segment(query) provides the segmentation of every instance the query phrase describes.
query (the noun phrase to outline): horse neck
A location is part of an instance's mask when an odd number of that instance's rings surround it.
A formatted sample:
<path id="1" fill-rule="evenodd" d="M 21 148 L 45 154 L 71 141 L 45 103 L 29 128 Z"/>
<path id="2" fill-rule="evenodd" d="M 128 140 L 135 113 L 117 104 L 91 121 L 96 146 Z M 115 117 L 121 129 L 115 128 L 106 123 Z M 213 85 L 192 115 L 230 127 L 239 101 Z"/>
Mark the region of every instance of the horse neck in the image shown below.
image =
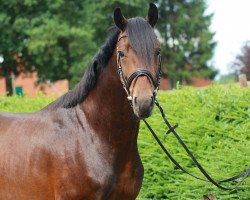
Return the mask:
<path id="1" fill-rule="evenodd" d="M 103 70 L 100 75 L 97 82 L 96 86 L 92 89 L 87 98 L 82 102 L 81 106 L 89 123 L 94 130 L 103 138 L 114 146 L 117 145 L 120 149 L 124 145 L 125 149 L 129 147 L 128 145 L 135 146 L 137 147 L 137 140 L 139 125 L 139 120 L 135 116 L 131 107 L 127 99 L 127 97 L 119 78 L 116 67 L 116 57 L 117 56 L 113 55 L 108 64 Z"/>

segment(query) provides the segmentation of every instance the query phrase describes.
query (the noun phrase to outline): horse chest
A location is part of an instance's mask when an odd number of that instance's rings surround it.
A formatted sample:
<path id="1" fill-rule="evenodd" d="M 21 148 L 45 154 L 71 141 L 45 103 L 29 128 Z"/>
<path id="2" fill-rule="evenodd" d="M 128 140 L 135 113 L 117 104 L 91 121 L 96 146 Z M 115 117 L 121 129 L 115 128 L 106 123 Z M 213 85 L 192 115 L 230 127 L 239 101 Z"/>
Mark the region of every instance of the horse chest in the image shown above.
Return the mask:
<path id="1" fill-rule="evenodd" d="M 62 185 L 55 194 L 58 199 L 64 198 L 75 199 L 103 200 L 134 200 L 138 194 L 141 187 L 143 174 L 143 170 L 142 165 L 136 165 L 130 162 L 125 164 L 124 168 L 118 173 L 110 166 L 105 166 L 105 167 L 98 165 L 99 170 L 95 169 L 89 170 L 88 174 L 81 174 L 79 171 L 78 177 L 74 176 L 73 175 L 74 179 L 65 178 L 61 183 Z M 61 172 L 64 173 L 62 167 Z"/>
<path id="2" fill-rule="evenodd" d="M 95 187 L 99 189 L 95 190 L 91 190 L 96 192 L 95 199 L 114 200 L 131 200 L 135 199 L 138 194 L 141 187 L 143 175 L 143 167 L 140 160 L 138 155 L 138 158 L 128 161 L 117 167 L 117 169 L 115 165 L 109 165 L 104 162 L 103 165 L 96 165 L 97 167 L 96 169 L 92 168 L 92 175 L 94 175 L 90 181 L 90 185 L 95 185 Z"/>
<path id="3" fill-rule="evenodd" d="M 57 197 L 69 199 L 78 199 L 103 200 L 124 199 L 129 200 L 135 199 L 139 192 L 141 186 L 143 174 L 143 168 L 138 154 L 135 152 L 128 153 L 135 156 L 129 156 L 126 160 L 120 159 L 124 156 L 119 156 L 116 160 L 110 151 L 105 151 L 105 148 L 100 148 L 103 150 L 99 152 L 99 148 L 93 148 L 93 145 L 88 146 L 84 144 L 84 153 L 80 156 L 75 152 L 76 157 L 71 159 L 69 155 L 65 155 L 65 159 L 63 159 L 57 167 L 59 172 L 58 177 L 59 181 L 57 185 L 56 194 Z"/>
<path id="4" fill-rule="evenodd" d="M 118 132 L 116 131 L 111 131 L 106 129 L 96 130 L 93 128 L 95 124 L 88 125 L 88 121 L 84 115 L 79 117 L 84 125 L 84 129 L 79 128 L 80 132 L 76 133 L 78 139 L 70 138 L 68 135 L 64 142 L 66 143 L 58 154 L 62 154 L 60 164 L 55 168 L 59 169 L 60 183 L 61 187 L 57 187 L 57 193 L 59 197 L 65 197 L 69 199 L 79 199 L 75 197 L 80 197 L 80 199 L 100 200 L 127 199 L 125 200 L 135 199 L 139 192 L 141 186 L 143 174 L 143 169 L 137 149 L 136 142 L 130 142 L 127 138 L 127 145 L 124 145 L 124 137 L 120 145 L 114 138 L 107 138 L 103 136 L 109 135 L 112 136 Z M 62 162 L 65 167 L 64 171 L 62 167 Z M 69 150 L 65 151 L 65 147 L 69 148 Z"/>
<path id="5" fill-rule="evenodd" d="M 117 172 L 113 168 L 106 167 L 108 168 L 103 168 L 99 166 L 102 171 L 102 177 L 100 180 L 98 176 L 97 176 L 91 179 L 89 182 L 90 185 L 96 185 L 94 186 L 99 189 L 96 190 L 91 190 L 95 192 L 95 198 L 93 199 L 114 200 L 118 200 L 116 199 L 123 200 L 134 200 L 138 194 L 141 187 L 143 175 L 143 168 L 141 164 L 142 163 L 136 164 L 133 162 L 127 162 L 121 171 Z"/>
<path id="6" fill-rule="evenodd" d="M 140 190 L 142 182 L 143 176 L 143 167 L 140 161 L 141 160 L 137 160 L 140 162 L 131 163 L 131 162 L 126 163 L 123 171 L 118 175 L 116 185 L 115 183 L 114 189 L 112 193 L 108 199 L 111 200 L 119 199 L 120 200 L 132 200 L 136 198 Z"/>

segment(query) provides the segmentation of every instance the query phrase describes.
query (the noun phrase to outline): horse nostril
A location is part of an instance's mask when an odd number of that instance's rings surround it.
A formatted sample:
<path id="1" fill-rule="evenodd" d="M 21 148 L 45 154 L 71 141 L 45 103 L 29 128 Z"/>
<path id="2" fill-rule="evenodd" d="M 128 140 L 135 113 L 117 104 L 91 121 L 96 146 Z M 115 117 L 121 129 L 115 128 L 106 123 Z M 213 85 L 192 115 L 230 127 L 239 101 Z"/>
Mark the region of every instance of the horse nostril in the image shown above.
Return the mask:
<path id="1" fill-rule="evenodd" d="M 134 100 L 135 103 L 137 103 L 137 97 L 135 97 Z"/>
<path id="2" fill-rule="evenodd" d="M 153 106 L 154 102 L 154 96 L 151 96 L 151 106 Z"/>

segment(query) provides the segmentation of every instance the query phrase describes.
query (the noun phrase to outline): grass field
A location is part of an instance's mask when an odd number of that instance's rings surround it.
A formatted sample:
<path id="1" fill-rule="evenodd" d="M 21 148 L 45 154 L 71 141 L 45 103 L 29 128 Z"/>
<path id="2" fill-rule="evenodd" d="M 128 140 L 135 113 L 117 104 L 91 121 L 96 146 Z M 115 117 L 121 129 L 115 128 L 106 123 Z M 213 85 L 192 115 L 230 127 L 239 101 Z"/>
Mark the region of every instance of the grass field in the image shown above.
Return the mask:
<path id="1" fill-rule="evenodd" d="M 169 92 L 160 92 L 159 97 L 159 101 L 163 107 L 170 122 L 179 124 L 177 131 L 200 162 L 211 175 L 216 179 L 223 179 L 239 173 L 249 167 L 250 163 L 250 89 L 242 89 L 234 85 L 220 86 L 215 85 L 204 89 L 200 89 L 186 88 L 182 90 L 176 90 Z M 250 200 L 250 177 L 238 190 L 232 191 L 223 191 L 208 183 L 196 180 L 181 172 L 173 166 L 163 153 L 143 123 L 141 123 L 139 138 L 139 149 L 145 171 L 143 185 L 138 200 L 154 199 L 189 200 L 201 200 L 203 195 L 210 193 L 217 197 L 218 200 L 231 199 Z M 167 137 L 165 134 L 166 128 L 156 108 L 153 114 L 148 121 L 159 135 L 166 147 L 181 164 L 191 172 L 202 176 L 196 168 L 182 148 L 170 133 Z M 53 100 L 53 98 L 37 97 L 38 98 L 0 97 L 0 111 L 23 112 L 30 112 L 38 110 Z"/>

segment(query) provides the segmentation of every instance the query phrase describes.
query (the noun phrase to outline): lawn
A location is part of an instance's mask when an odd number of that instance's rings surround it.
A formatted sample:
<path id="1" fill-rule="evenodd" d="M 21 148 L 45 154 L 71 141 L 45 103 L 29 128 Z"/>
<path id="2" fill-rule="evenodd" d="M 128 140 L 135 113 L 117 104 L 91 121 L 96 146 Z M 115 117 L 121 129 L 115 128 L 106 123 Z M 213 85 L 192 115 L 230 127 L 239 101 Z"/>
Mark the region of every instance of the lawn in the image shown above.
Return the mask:
<path id="1" fill-rule="evenodd" d="M 215 85 L 202 89 L 187 88 L 180 90 L 174 90 L 169 92 L 161 91 L 159 94 L 159 101 L 164 109 L 168 118 L 172 124 L 177 123 L 179 124 L 177 131 L 197 158 L 207 171 L 216 179 L 223 179 L 232 176 L 241 172 L 248 168 L 250 163 L 250 89 L 242 89 L 235 85 L 229 85 L 223 86 Z M 140 127 L 139 140 L 139 149 L 145 171 L 143 185 L 138 200 L 154 199 L 189 200 L 198 200 L 202 199 L 203 195 L 210 193 L 217 197 L 218 200 L 229 199 L 250 200 L 250 179 L 249 177 L 239 189 L 232 191 L 224 191 L 208 183 L 197 180 L 183 173 L 175 167 L 164 154 L 150 133 L 142 122 Z M 155 109 L 153 114 L 148 121 L 157 133 L 167 148 L 180 163 L 192 173 L 202 176 L 182 148 L 171 134 L 167 136 L 165 133 L 167 129 L 164 124 L 157 109 Z M 39 97 L 34 98 L 22 97 L 0 97 L 0 110 L 14 112 L 30 112 L 38 110 L 46 105 L 53 100 L 53 98 Z"/>

